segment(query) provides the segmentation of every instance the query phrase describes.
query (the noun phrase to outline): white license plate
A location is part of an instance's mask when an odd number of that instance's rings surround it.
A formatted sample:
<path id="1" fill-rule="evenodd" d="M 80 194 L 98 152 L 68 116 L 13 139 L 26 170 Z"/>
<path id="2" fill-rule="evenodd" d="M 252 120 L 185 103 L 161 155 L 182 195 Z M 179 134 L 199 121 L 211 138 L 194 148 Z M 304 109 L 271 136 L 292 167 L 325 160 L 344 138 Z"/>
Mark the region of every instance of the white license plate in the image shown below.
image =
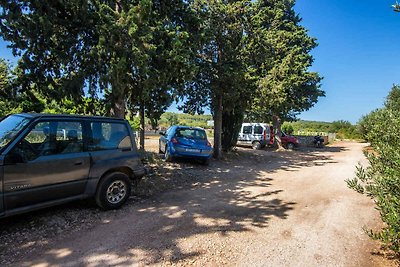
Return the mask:
<path id="1" fill-rule="evenodd" d="M 192 149 L 188 148 L 187 147 L 186 152 L 196 152 L 197 153 L 201 151 L 198 149 Z"/>

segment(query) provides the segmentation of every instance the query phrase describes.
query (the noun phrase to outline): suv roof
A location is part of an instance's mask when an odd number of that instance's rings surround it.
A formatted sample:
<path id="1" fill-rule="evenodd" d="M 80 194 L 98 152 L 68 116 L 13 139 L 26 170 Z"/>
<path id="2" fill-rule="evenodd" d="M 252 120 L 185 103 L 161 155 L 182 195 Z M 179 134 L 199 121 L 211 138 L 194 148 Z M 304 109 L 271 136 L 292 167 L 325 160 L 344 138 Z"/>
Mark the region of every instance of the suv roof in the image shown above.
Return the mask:
<path id="1" fill-rule="evenodd" d="M 71 118 L 75 118 L 94 119 L 98 119 L 117 120 L 124 121 L 124 119 L 108 117 L 100 116 L 96 116 L 80 115 L 72 114 L 74 115 L 68 114 L 54 114 L 36 113 L 21 113 L 17 114 L 11 114 L 13 115 L 22 116 L 30 118 L 40 118 L 44 117 L 51 118 L 66 118 L 64 117 Z"/>

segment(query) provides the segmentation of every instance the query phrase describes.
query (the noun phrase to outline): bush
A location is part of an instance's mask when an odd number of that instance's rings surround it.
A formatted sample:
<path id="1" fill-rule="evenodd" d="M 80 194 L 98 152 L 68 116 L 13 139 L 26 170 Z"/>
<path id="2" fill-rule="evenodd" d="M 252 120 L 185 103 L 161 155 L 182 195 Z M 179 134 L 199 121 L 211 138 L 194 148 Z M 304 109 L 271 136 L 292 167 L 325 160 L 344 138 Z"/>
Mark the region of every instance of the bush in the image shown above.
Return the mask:
<path id="1" fill-rule="evenodd" d="M 290 135 L 293 134 L 294 129 L 292 125 L 286 122 L 282 125 L 282 130 L 286 133 Z"/>
<path id="2" fill-rule="evenodd" d="M 375 111 L 364 117 L 360 122 L 361 131 L 365 139 L 370 142 L 373 151 L 365 152 L 371 166 L 365 168 L 358 166 L 357 168 L 356 177 L 347 181 L 349 187 L 374 199 L 375 203 L 386 226 L 380 231 L 376 232 L 369 230 L 368 233 L 370 237 L 382 241 L 386 247 L 390 248 L 400 257 L 400 141 L 400 109 L 395 105 L 387 105 L 394 99 L 390 99 L 390 95 L 399 95 L 390 93 L 385 108 Z M 397 86 L 391 90 L 400 90 Z"/>

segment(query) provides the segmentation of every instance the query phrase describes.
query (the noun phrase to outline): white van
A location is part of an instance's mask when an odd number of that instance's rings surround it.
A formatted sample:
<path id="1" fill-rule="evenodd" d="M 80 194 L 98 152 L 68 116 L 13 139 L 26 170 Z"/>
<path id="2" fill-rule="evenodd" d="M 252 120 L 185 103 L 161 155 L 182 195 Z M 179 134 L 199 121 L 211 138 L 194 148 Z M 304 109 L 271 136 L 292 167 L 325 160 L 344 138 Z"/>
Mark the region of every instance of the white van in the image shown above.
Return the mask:
<path id="1" fill-rule="evenodd" d="M 250 146 L 254 149 L 260 149 L 264 147 L 271 142 L 271 126 L 265 123 L 243 123 L 240 131 L 238 137 L 237 145 Z"/>

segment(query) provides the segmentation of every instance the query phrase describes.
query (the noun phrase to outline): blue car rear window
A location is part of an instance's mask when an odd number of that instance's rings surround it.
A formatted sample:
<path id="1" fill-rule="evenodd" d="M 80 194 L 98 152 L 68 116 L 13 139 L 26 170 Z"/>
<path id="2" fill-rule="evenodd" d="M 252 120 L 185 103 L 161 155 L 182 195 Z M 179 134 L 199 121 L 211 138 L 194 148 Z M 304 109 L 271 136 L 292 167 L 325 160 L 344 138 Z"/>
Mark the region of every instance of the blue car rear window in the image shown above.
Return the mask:
<path id="1" fill-rule="evenodd" d="M 178 137 L 191 139 L 200 140 L 206 140 L 207 138 L 206 134 L 204 130 L 197 129 L 183 128 L 181 129 L 177 128 L 175 136 Z"/>

